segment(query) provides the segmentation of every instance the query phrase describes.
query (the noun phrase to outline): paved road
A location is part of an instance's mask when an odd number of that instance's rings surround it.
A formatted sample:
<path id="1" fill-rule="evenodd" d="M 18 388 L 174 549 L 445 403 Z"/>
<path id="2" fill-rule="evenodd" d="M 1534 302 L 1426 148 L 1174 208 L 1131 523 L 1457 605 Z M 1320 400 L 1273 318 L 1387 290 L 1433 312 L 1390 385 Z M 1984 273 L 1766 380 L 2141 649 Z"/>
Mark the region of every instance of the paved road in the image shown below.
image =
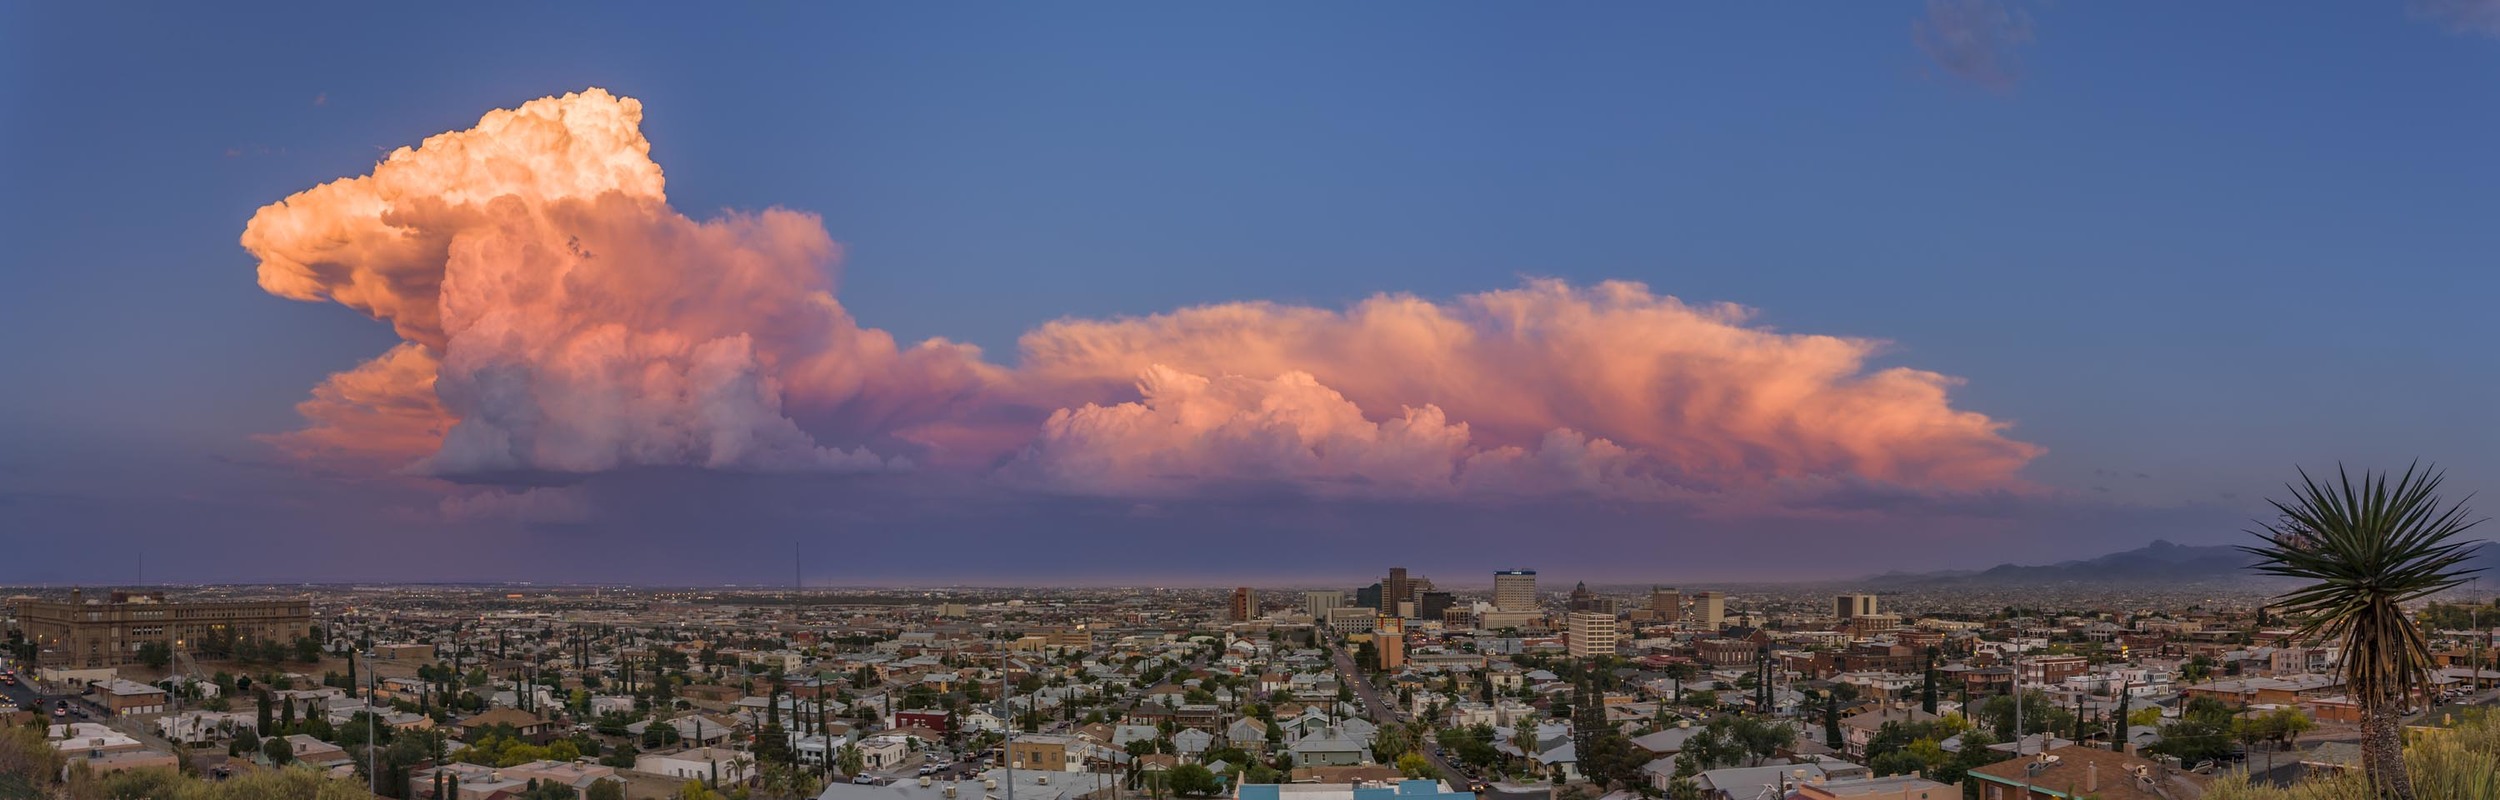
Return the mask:
<path id="1" fill-rule="evenodd" d="M 17 683 L 10 685 L 0 685 L 0 696 L 5 696 L 8 701 L 50 719 L 57 701 L 68 700 L 73 709 L 82 709 L 87 712 L 87 717 L 70 716 L 71 721 L 99 721 L 105 717 L 104 710 L 79 695 L 45 693 L 34 687 L 23 672 L 19 670 Z"/>
<path id="2" fill-rule="evenodd" d="M 1337 648 L 1335 655 L 1335 669 L 1340 681 L 1352 688 L 1366 718 L 1382 727 L 1407 721 L 1406 711 L 1381 699 L 1375 687 L 1356 670 L 1351 658 L 1343 648 Z M 1419 743 L 1419 750 L 1442 776 L 1464 790 L 1469 779 L 1467 774 L 1447 759 L 1434 739 L 1428 736 Z M 1487 796 L 1497 796 L 1488 789 Z"/>

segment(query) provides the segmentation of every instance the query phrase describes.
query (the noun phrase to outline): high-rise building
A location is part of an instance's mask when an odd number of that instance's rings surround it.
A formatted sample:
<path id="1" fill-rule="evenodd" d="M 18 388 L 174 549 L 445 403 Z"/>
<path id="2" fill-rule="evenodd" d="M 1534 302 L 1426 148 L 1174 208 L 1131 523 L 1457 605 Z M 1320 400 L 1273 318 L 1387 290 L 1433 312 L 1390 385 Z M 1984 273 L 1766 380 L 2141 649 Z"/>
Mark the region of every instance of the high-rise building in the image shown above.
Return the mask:
<path id="1" fill-rule="evenodd" d="M 1316 624 L 1326 624 L 1330 610 L 1343 606 L 1345 598 L 1341 591 L 1307 591 L 1304 596 L 1305 610 L 1312 618 Z"/>
<path id="2" fill-rule="evenodd" d="M 1835 600 L 1835 616 L 1843 623 L 1858 617 L 1877 613 L 1877 596 L 1872 594 L 1839 594 Z"/>
<path id="3" fill-rule="evenodd" d="M 1675 587 L 1653 587 L 1650 599 L 1649 609 L 1657 620 L 1670 623 L 1680 620 L 1682 613 L 1682 602 L 1680 594 Z"/>
<path id="4" fill-rule="evenodd" d="M 1373 638 L 1377 659 L 1377 668 L 1383 671 L 1394 671 L 1402 669 L 1406 662 L 1406 655 L 1403 634 L 1404 619 L 1394 616 L 1383 616 L 1376 621 Z"/>
<path id="5" fill-rule="evenodd" d="M 1616 617 L 1612 614 L 1590 611 L 1574 611 L 1567 617 L 1566 644 L 1569 655 L 1576 658 L 1615 654 L 1619 635 Z"/>
<path id="6" fill-rule="evenodd" d="M 1536 591 L 1536 574 L 1535 570 L 1513 569 L 1494 572 L 1494 605 L 1498 610 L 1508 612 L 1524 612 L 1536 610 L 1538 605 Z"/>
<path id="7" fill-rule="evenodd" d="M 1235 621 L 1250 621 L 1259 615 L 1259 607 L 1255 591 L 1249 587 L 1238 587 L 1232 591 L 1228 608 L 1228 619 Z"/>
<path id="8" fill-rule="evenodd" d="M 1358 588 L 1355 594 L 1354 605 L 1358 607 L 1380 610 L 1383 606 L 1382 600 L 1384 592 L 1383 586 L 1379 581 L 1367 586 Z"/>
<path id="9" fill-rule="evenodd" d="M 1419 594 L 1414 604 L 1415 613 L 1412 618 L 1426 620 L 1441 620 L 1455 602 L 1452 593 L 1439 591 L 1427 591 Z"/>
<path id="10" fill-rule="evenodd" d="M 1717 630 L 1725 624 L 1724 593 L 1716 591 L 1704 591 L 1695 594 L 1690 618 L 1704 628 L 1710 630 Z"/>
<path id="11" fill-rule="evenodd" d="M 1378 607 L 1385 616 L 1393 616 L 1400 613 L 1400 604 L 1412 600 L 1413 588 L 1404 567 L 1390 569 L 1387 578 L 1382 581 Z"/>

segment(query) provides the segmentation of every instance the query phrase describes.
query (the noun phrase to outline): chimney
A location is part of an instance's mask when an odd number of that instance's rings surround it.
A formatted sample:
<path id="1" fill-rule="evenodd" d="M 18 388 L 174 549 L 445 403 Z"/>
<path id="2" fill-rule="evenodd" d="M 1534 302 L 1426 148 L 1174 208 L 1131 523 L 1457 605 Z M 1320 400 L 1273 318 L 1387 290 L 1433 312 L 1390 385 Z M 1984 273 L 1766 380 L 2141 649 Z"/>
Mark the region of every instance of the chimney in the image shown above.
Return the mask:
<path id="1" fill-rule="evenodd" d="M 2097 771 L 2097 762 L 2087 763 L 2082 789 L 2085 793 L 2098 792 Z"/>

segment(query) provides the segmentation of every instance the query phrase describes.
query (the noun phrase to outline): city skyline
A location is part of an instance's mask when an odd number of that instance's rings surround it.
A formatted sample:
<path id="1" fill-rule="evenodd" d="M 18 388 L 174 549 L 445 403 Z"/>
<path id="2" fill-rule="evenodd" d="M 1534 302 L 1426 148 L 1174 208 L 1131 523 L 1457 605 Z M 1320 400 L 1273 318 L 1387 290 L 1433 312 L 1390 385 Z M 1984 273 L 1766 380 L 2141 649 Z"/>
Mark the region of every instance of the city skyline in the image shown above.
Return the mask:
<path id="1" fill-rule="evenodd" d="M 1 368 L 27 386 L 0 403 L 0 527 L 25 535 L 0 584 L 99 585 L 147 583 L 468 581 L 771 586 L 788 578 L 815 585 L 1309 585 L 1391 564 L 1451 577 L 1528 564 L 1551 579 L 1619 585 L 1808 582 L 2088 558 L 2156 542 L 2235 544 L 2295 471 L 2439 464 L 2462 497 L 2500 477 L 2499 385 L 2474 300 L 2491 295 L 2497 111 L 2460 100 L 2500 63 L 2500 33 L 2455 7 L 2289 9 L 2255 20 L 2213 9 L 2162 9 L 2158 36 L 2123 10 L 1943 1 L 1831 9 L 1832 24 L 1772 39 L 1784 22 L 1764 9 L 1623 9 L 1567 20 L 1470 5 L 1427 18 L 1336 8 L 1324 32 L 1282 15 L 1208 9 L 1014 11 L 972 21 L 913 9 L 820 9 L 759 19 L 575 19 L 547 8 L 514 11 L 543 38 L 420 20 L 388 41 L 355 42 L 378 10 L 306 18 L 27 7 L 0 12 L 0 55 L 23 76 L 0 90 L 0 238 L 19 244 L 21 289 L 0 299 Z M 384 65 L 282 72 L 281 41 L 305 57 Z"/>

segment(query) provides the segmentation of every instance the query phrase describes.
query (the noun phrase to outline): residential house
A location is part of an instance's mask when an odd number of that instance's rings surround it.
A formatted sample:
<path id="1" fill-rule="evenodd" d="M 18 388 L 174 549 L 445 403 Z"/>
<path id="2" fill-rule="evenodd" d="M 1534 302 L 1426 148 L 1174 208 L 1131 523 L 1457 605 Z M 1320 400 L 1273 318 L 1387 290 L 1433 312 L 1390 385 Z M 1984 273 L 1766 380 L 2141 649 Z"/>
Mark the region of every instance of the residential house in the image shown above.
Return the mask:
<path id="1" fill-rule="evenodd" d="M 704 747 L 668 752 L 648 752 L 637 755 L 633 772 L 691 781 L 715 781 L 718 786 L 744 782 L 755 774 L 756 767 L 752 755 L 723 748 Z"/>
<path id="2" fill-rule="evenodd" d="M 1193 758 L 1213 747 L 1214 736 L 1206 731 L 1194 728 L 1187 728 L 1175 733 L 1171 738 L 1174 752 L 1182 756 Z"/>
<path id="3" fill-rule="evenodd" d="M 1819 780 L 1826 781 L 1860 779 L 1872 775 L 1866 767 L 1848 762 L 1826 759 L 1809 759 L 1796 763 L 1727 768 L 1705 771 L 1694 778 L 1706 798 L 1713 800 L 1753 800 L 1760 797 L 1782 797 L 1799 785 Z"/>
<path id="4" fill-rule="evenodd" d="M 1446 784 L 1433 780 L 1403 780 L 1389 785 L 1360 782 L 1337 782 L 1274 784 L 1247 784 L 1239 787 L 1235 794 L 1236 800 L 1476 800 L 1475 793 L 1454 791 Z"/>
<path id="5" fill-rule="evenodd" d="M 1345 766 L 1363 763 L 1368 760 L 1369 737 L 1354 735 L 1339 727 L 1328 727 L 1315 732 L 1289 738 L 1285 748 L 1291 755 L 1296 766 Z"/>
<path id="6" fill-rule="evenodd" d="M 173 754 L 151 748 L 136 738 L 99 723 L 80 722 L 47 726 L 46 738 L 58 752 L 72 762 L 85 764 L 89 769 L 99 773 L 131 769 L 161 767 L 170 769 L 177 766 L 177 757 Z"/>
<path id="7" fill-rule="evenodd" d="M 2191 800 L 2201 795 L 2210 778 L 2175 769 L 2142 757 L 2084 746 L 2068 745 L 2032 757 L 2018 758 L 1972 769 L 1968 773 L 1979 788 L 1979 800 Z"/>
<path id="8" fill-rule="evenodd" d="M 1843 752 L 1853 758 L 1865 755 L 1867 745 L 1884 724 L 1895 722 L 1906 723 L 1930 722 L 1937 720 L 1938 716 L 1914 707 L 1898 707 L 1887 705 L 1846 717 L 1840 720 L 1844 744 Z"/>
<path id="9" fill-rule="evenodd" d="M 1811 781 L 1794 786 L 1792 797 L 1798 800 L 1958 800 L 1962 794 L 1958 787 L 1929 780 L 1914 774 L 1892 776 Z"/>
<path id="10" fill-rule="evenodd" d="M 342 747 L 305 734 L 295 734 L 284 737 L 290 748 L 295 762 L 326 769 L 352 764 L 353 760 Z"/>
<path id="11" fill-rule="evenodd" d="M 497 726 L 509 726 L 521 738 L 536 744 L 544 744 L 555 737 L 554 725 L 532 713 L 510 708 L 493 708 L 454 723 L 461 741 L 474 742 L 488 730 Z"/>

